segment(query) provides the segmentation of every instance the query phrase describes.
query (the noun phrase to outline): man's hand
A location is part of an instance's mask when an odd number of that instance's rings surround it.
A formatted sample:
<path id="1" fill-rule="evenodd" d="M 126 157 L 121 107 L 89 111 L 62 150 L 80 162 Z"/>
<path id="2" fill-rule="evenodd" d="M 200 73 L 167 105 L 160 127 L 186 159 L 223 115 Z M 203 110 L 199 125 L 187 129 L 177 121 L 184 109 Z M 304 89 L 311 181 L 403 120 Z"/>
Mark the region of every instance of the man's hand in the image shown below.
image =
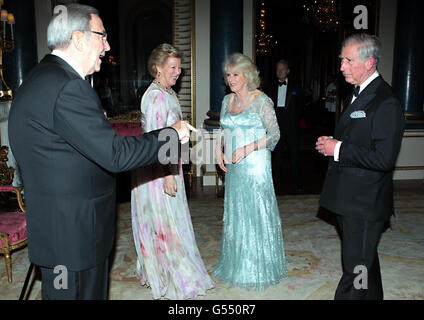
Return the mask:
<path id="1" fill-rule="evenodd" d="M 175 179 L 173 175 L 169 175 L 164 177 L 164 190 L 166 194 L 172 197 L 174 197 L 176 196 L 177 188 L 177 184 Z"/>
<path id="2" fill-rule="evenodd" d="M 333 137 L 326 136 L 322 136 L 320 137 L 319 137 L 316 143 L 316 150 L 325 156 L 334 156 L 334 150 L 338 140 L 331 138 Z"/>
<path id="3" fill-rule="evenodd" d="M 189 141 L 190 135 L 190 131 L 198 132 L 197 131 L 197 129 L 192 126 L 187 122 L 185 121 L 179 120 L 170 127 L 173 127 L 178 133 L 179 139 L 182 144 L 184 144 Z"/>

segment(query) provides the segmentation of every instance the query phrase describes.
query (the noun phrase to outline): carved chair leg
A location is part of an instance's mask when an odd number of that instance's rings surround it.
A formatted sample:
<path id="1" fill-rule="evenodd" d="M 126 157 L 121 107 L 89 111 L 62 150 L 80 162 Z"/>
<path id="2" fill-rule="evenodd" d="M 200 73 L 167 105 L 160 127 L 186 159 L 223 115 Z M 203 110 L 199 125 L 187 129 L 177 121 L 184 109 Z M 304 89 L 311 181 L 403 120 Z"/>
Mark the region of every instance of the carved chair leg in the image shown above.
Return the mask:
<path id="1" fill-rule="evenodd" d="M 13 282 L 12 281 L 12 275 L 11 260 L 10 253 L 5 253 L 4 255 L 6 267 L 8 278 L 9 283 Z"/>
<path id="2" fill-rule="evenodd" d="M 216 183 L 215 189 L 216 195 L 218 195 L 218 191 L 219 179 L 218 173 L 215 173 L 215 177 Z"/>
<path id="3" fill-rule="evenodd" d="M 17 198 L 19 206 L 21 210 L 21 211 L 25 212 L 25 208 L 22 196 L 22 187 L 14 187 L 15 191 L 17 195 Z"/>

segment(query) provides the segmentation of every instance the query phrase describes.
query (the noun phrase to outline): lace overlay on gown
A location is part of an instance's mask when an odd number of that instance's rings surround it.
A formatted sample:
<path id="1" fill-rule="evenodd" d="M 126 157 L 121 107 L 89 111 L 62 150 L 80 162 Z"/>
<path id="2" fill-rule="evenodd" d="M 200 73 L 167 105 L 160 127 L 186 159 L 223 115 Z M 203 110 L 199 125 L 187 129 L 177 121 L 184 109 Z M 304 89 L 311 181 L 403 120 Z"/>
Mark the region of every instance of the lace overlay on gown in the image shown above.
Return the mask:
<path id="1" fill-rule="evenodd" d="M 224 97 L 220 117 L 220 125 L 224 132 L 224 146 L 227 159 L 231 159 L 233 152 L 238 148 L 260 139 L 266 136 L 266 148 L 254 151 L 238 164 L 226 164 L 227 170 L 225 178 L 225 190 L 223 228 L 221 250 L 219 260 L 213 272 L 214 276 L 234 287 L 240 287 L 248 289 L 263 290 L 270 285 L 278 284 L 282 278 L 286 278 L 286 263 L 280 217 L 272 180 L 271 165 L 271 153 L 280 138 L 280 133 L 273 106 L 272 100 L 262 92 L 242 112 L 237 114 L 228 112 L 231 94 Z"/>
<path id="2" fill-rule="evenodd" d="M 205 295 L 207 290 L 216 287 L 206 270 L 197 247 L 186 197 L 182 167 L 181 163 L 177 165 L 166 165 L 156 164 L 133 170 L 131 198 L 133 236 L 138 258 L 137 263 L 137 271 L 141 284 L 150 286 L 154 299 L 164 298 L 171 299 L 193 299 L 200 295 Z M 141 104 L 141 111 L 143 115 L 143 131 L 147 132 L 169 126 L 182 118 L 180 106 L 175 93 L 168 93 L 152 82 L 143 96 Z M 172 173 L 177 183 L 177 190 L 176 197 L 171 197 L 164 193 L 164 176 Z"/>

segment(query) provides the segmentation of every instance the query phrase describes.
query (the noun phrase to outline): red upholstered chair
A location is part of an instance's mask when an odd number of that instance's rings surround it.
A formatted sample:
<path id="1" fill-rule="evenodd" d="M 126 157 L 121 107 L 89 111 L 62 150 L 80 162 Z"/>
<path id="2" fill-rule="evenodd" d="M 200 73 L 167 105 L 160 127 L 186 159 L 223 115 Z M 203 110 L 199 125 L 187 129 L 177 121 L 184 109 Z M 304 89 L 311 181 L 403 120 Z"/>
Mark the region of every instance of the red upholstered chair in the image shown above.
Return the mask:
<path id="1" fill-rule="evenodd" d="M 23 188 L 21 187 L 15 187 L 11 185 L 0 185 L 0 192 L 14 192 L 16 195 L 17 200 L 19 207 L 23 213 L 25 211 L 23 198 L 22 195 Z M 15 170 L 12 168 L 11 168 L 11 169 Z"/>
<path id="2" fill-rule="evenodd" d="M 19 207 L 23 211 L 0 212 L 0 254 L 4 254 L 6 267 L 8 276 L 8 281 L 12 283 L 12 271 L 11 252 L 26 245 L 27 245 L 26 219 L 25 214 L 25 209 L 22 197 L 22 188 L 16 188 L 12 186 L 14 168 L 9 168 L 6 163 L 7 161 L 8 147 L 3 145 L 0 149 L 0 192 L 15 192 Z"/>

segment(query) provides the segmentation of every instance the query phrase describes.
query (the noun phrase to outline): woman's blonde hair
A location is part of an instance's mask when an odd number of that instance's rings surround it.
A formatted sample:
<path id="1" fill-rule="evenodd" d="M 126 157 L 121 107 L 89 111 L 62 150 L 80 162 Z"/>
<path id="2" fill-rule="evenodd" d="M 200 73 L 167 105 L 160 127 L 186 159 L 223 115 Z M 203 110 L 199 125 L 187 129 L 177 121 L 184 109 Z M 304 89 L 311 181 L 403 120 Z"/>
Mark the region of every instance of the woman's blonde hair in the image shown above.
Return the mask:
<path id="1" fill-rule="evenodd" d="M 148 60 L 147 67 L 149 72 L 152 77 L 156 78 L 158 70 L 157 71 L 157 66 L 163 66 L 166 61 L 166 59 L 170 57 L 174 57 L 182 59 L 183 55 L 184 54 L 171 45 L 167 43 L 163 43 L 156 47 L 152 52 Z"/>
<path id="2" fill-rule="evenodd" d="M 224 76 L 225 82 L 228 85 L 226 74 L 229 71 L 240 73 L 245 77 L 247 87 L 249 91 L 255 90 L 260 86 L 260 82 L 259 71 L 255 65 L 250 58 L 240 53 L 234 53 L 224 62 L 223 67 Z"/>

